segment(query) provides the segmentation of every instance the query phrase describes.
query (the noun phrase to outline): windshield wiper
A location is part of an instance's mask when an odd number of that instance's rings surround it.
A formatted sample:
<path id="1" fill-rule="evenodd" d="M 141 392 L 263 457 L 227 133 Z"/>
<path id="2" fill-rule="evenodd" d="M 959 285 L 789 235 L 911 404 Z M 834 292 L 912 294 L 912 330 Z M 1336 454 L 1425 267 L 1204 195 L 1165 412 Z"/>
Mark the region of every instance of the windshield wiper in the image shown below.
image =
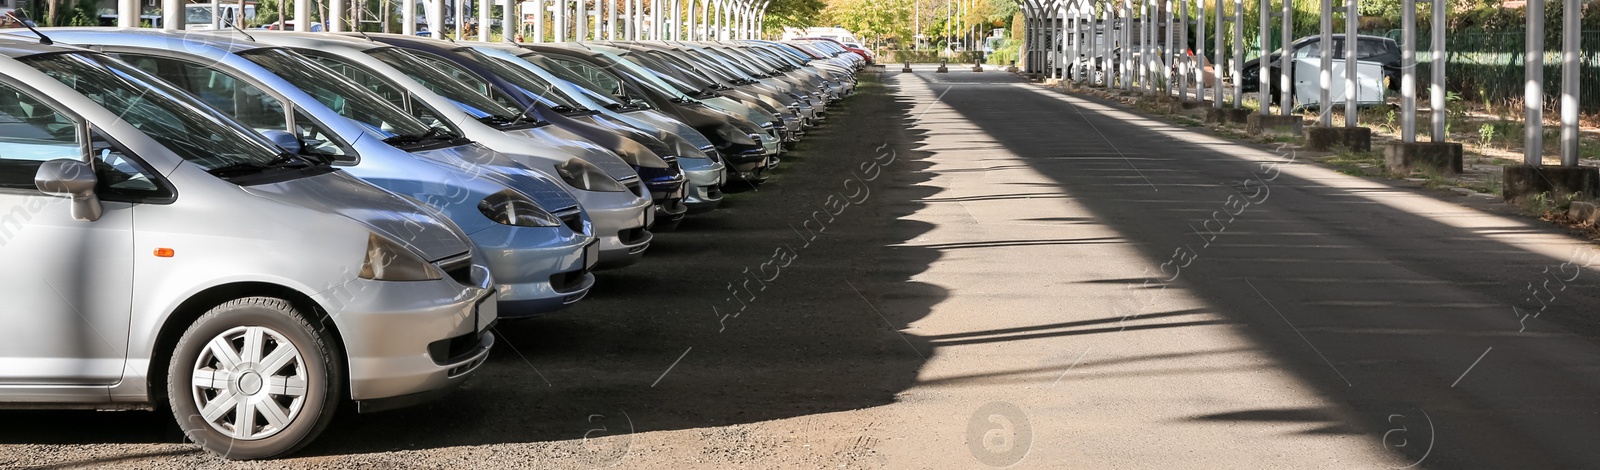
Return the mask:
<path id="1" fill-rule="evenodd" d="M 423 134 L 415 136 L 409 135 L 398 135 L 383 139 L 382 142 L 393 145 L 402 145 L 420 142 L 435 138 L 444 137 L 447 131 L 443 128 L 435 127 Z"/>
<path id="2" fill-rule="evenodd" d="M 208 173 L 221 177 L 253 174 L 272 169 L 285 168 L 305 168 L 317 165 L 313 162 L 301 156 L 285 152 L 265 163 L 261 163 L 250 161 L 244 161 L 209 169 Z"/>

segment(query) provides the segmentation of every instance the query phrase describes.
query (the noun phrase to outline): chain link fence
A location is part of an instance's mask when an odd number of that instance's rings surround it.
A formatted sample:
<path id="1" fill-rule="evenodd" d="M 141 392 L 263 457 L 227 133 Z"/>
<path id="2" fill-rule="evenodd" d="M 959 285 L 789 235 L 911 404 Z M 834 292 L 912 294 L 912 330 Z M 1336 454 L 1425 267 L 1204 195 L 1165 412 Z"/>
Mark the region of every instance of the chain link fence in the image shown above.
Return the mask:
<path id="1" fill-rule="evenodd" d="M 1447 64 L 1446 90 L 1460 94 L 1462 99 L 1479 102 L 1493 106 L 1519 107 L 1523 104 L 1526 55 L 1525 50 L 1526 38 L 1524 32 L 1494 33 L 1467 31 L 1448 34 L 1445 47 Z M 1600 31 L 1586 31 L 1581 34 L 1580 59 L 1580 107 L 1586 113 L 1600 113 Z M 1558 105 L 1561 82 L 1560 64 L 1561 54 L 1559 48 L 1548 48 L 1540 59 L 1544 65 L 1545 108 L 1554 110 Z M 1418 30 L 1418 80 L 1420 93 L 1426 94 L 1426 83 L 1430 75 L 1432 58 L 1427 49 L 1432 45 L 1427 31 Z M 1385 36 L 1400 41 L 1401 31 L 1392 29 Z"/>

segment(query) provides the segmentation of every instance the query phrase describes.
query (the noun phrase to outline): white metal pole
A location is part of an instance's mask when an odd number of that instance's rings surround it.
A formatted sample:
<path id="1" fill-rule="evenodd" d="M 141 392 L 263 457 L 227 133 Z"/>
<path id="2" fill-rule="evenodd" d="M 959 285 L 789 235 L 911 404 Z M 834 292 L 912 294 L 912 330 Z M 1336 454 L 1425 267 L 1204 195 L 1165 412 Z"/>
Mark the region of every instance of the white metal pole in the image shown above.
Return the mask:
<path id="1" fill-rule="evenodd" d="M 1319 112 L 1318 127 L 1331 127 L 1332 103 L 1331 89 L 1333 80 L 1332 71 L 1333 64 L 1332 60 L 1334 53 L 1332 34 L 1333 0 L 1321 0 L 1321 15 L 1319 22 L 1320 61 L 1319 66 L 1319 99 L 1318 104 Z M 1346 57 L 1345 66 L 1349 68 L 1357 65 L 1353 57 Z M 1356 36 L 1346 36 L 1346 41 L 1357 41 Z"/>
<path id="2" fill-rule="evenodd" d="M 311 8 L 312 0 L 294 0 L 294 9 L 295 31 L 309 31 L 312 24 L 311 19 Z M 441 0 L 434 0 L 428 4 L 431 6 L 436 2 Z"/>
<path id="3" fill-rule="evenodd" d="M 1122 89 L 1131 91 L 1134 71 L 1132 43 L 1133 33 L 1132 14 L 1133 10 L 1131 0 L 1124 0 L 1122 15 L 1122 46 L 1120 52 L 1122 67 Z"/>
<path id="4" fill-rule="evenodd" d="M 1524 163 L 1536 167 L 1542 166 L 1543 150 L 1543 109 L 1544 97 L 1543 84 L 1544 32 L 1545 0 L 1528 0 L 1526 4 L 1526 20 L 1525 75 L 1524 120 L 1525 134 Z"/>
<path id="5" fill-rule="evenodd" d="M 1357 38 L 1359 33 L 1359 0 L 1344 0 L 1345 16 L 1344 34 L 1346 39 L 1345 48 L 1346 66 L 1345 73 L 1345 113 L 1346 127 L 1357 127 L 1359 90 L 1358 81 L 1358 41 L 1350 38 Z"/>
<path id="6" fill-rule="evenodd" d="M 1446 13 L 1447 1 L 1436 0 L 1431 3 L 1432 13 L 1430 24 L 1431 50 L 1430 73 L 1431 77 L 1430 96 L 1430 106 L 1432 110 L 1431 141 L 1437 143 L 1446 142 L 1448 138 L 1446 131 L 1446 115 L 1447 111 L 1446 94 L 1444 87 L 1447 66 L 1445 54 Z"/>
<path id="7" fill-rule="evenodd" d="M 1142 0 L 1143 7 L 1140 20 L 1142 33 L 1140 50 L 1144 73 L 1142 79 L 1145 83 L 1144 90 L 1146 94 L 1156 92 L 1157 59 L 1159 55 L 1157 51 L 1158 42 L 1157 37 L 1157 29 L 1159 24 L 1157 20 L 1159 5 L 1156 0 Z"/>
<path id="8" fill-rule="evenodd" d="M 1166 53 L 1162 55 L 1163 60 L 1162 69 L 1162 77 L 1166 77 L 1166 96 L 1173 94 L 1173 82 L 1179 82 L 1180 78 L 1173 71 L 1173 67 L 1178 66 L 1178 50 L 1173 50 L 1174 38 L 1178 33 L 1178 11 L 1174 10 L 1173 0 L 1166 0 L 1166 10 L 1161 19 L 1166 19 L 1162 23 L 1166 30 Z M 1184 98 L 1183 90 L 1189 90 L 1186 83 L 1181 83 L 1175 90 L 1179 90 L 1178 99 Z M 1184 5 L 1184 14 L 1189 10 L 1189 6 Z"/>
<path id="9" fill-rule="evenodd" d="M 1233 59 L 1230 65 L 1230 75 L 1233 81 L 1232 85 L 1232 107 L 1237 108 L 1242 107 L 1242 66 L 1244 59 L 1243 8 L 1243 0 L 1234 0 L 1234 7 L 1233 26 L 1234 36 Z"/>
<path id="10" fill-rule="evenodd" d="M 1197 0 L 1196 5 L 1195 23 L 1196 27 L 1196 38 L 1192 60 L 1195 71 L 1195 98 L 1197 102 L 1203 102 L 1206 96 L 1205 73 L 1203 66 L 1205 61 L 1206 31 L 1208 20 L 1206 5 L 1206 0 Z"/>
<path id="11" fill-rule="evenodd" d="M 501 15 L 502 17 L 502 41 L 509 42 L 514 42 L 516 33 L 521 31 L 521 23 L 520 18 L 516 13 L 516 8 L 517 2 L 514 0 L 503 0 Z"/>
<path id="12" fill-rule="evenodd" d="M 456 41 L 463 41 L 466 39 L 464 35 L 465 13 L 465 8 L 466 0 L 450 0 L 453 7 L 452 25 L 454 32 Z"/>
<path id="13" fill-rule="evenodd" d="M 1401 113 L 1402 141 L 1408 143 L 1415 142 L 1416 126 L 1416 12 L 1416 2 L 1412 0 L 1403 0 L 1401 8 L 1402 24 L 1402 50 Z"/>
<path id="14" fill-rule="evenodd" d="M 647 19 L 651 26 L 645 31 L 649 31 L 649 39 L 658 41 L 662 39 L 662 31 L 661 10 L 659 0 L 648 0 L 650 1 Z"/>
<path id="15" fill-rule="evenodd" d="M 1268 59 L 1270 40 L 1271 0 L 1259 0 L 1258 11 L 1259 35 L 1258 33 L 1259 47 L 1258 87 L 1259 115 L 1271 115 L 1271 90 L 1268 85 L 1272 79 Z M 1281 65 L 1286 68 L 1287 63 Z"/>
<path id="16" fill-rule="evenodd" d="M 1292 80 L 1290 66 L 1280 66 L 1279 83 L 1279 90 L 1280 114 L 1286 116 L 1290 115 L 1294 105 Z M 1282 0 L 1282 7 L 1280 17 L 1280 36 L 1281 46 L 1286 52 L 1295 39 L 1292 22 L 1293 14 L 1293 0 Z M 1323 14 L 1322 23 L 1327 24 L 1329 15 Z M 1280 63 L 1286 63 L 1287 58 L 1280 58 Z M 1333 0 L 1321 0 L 1325 5 Z M 1328 43 L 1324 43 L 1324 50 L 1326 52 Z M 1268 46 L 1263 46 L 1263 53 L 1265 53 Z M 1326 99 L 1322 102 L 1326 104 Z"/>
<path id="17" fill-rule="evenodd" d="M 546 35 L 545 32 L 545 15 L 547 7 L 546 4 L 547 0 L 533 0 L 535 4 L 534 13 L 534 34 L 532 42 L 539 43 L 545 42 Z"/>
<path id="18" fill-rule="evenodd" d="M 567 42 L 568 20 L 568 12 L 570 0 L 555 0 L 554 23 L 553 42 Z"/>
<path id="19" fill-rule="evenodd" d="M 402 11 L 401 14 L 402 22 L 401 29 L 403 34 L 407 36 L 414 36 L 416 33 L 416 20 L 417 0 L 401 0 Z"/>
<path id="20" fill-rule="evenodd" d="M 162 29 L 168 31 L 180 31 L 186 28 L 185 22 L 186 18 L 184 5 L 186 2 L 182 0 L 161 0 L 162 12 Z M 212 14 L 214 19 L 220 17 L 219 12 L 214 3 Z M 332 0 L 336 2 L 340 0 Z"/>
<path id="21" fill-rule="evenodd" d="M 1214 36 L 1213 65 L 1213 86 L 1214 90 L 1213 107 L 1222 109 L 1223 99 L 1223 70 L 1227 63 L 1224 59 L 1224 36 L 1225 32 L 1223 28 L 1224 22 L 1224 0 L 1216 0 L 1216 4 L 1214 20 L 1215 32 Z"/>
<path id="22" fill-rule="evenodd" d="M 1564 4 L 1562 44 L 1563 49 L 1562 62 L 1562 90 L 1560 114 L 1561 122 L 1560 153 L 1561 167 L 1578 167 L 1579 151 L 1580 57 L 1581 0 L 1566 0 Z M 1435 12 L 1436 17 L 1441 13 Z M 1440 75 L 1436 71 L 1436 78 Z"/>
<path id="23" fill-rule="evenodd" d="M 1184 63 L 1178 94 L 1180 101 L 1187 101 L 1190 81 L 1194 79 L 1194 66 L 1193 56 L 1188 53 L 1189 45 L 1189 29 L 1190 13 L 1188 1 L 1184 0 L 1179 0 L 1180 14 L 1178 32 L 1181 52 L 1175 51 L 1174 54 L 1182 54 L 1181 58 Z"/>
<path id="24" fill-rule="evenodd" d="M 138 0 L 118 0 L 116 4 L 117 6 L 117 26 L 124 28 L 133 28 L 139 26 L 139 18 L 142 8 L 142 3 Z"/>

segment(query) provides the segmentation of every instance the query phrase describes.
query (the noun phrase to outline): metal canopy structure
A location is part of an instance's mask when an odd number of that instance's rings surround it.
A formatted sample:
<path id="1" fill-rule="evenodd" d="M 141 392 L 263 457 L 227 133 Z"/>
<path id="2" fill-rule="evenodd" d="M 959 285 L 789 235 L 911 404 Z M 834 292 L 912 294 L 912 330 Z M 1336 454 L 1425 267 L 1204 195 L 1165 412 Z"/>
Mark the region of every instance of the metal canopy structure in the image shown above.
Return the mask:
<path id="1" fill-rule="evenodd" d="M 1210 101 L 1215 108 L 1244 106 L 1240 75 L 1246 54 L 1243 0 L 1203 0 L 1017 0 L 1025 16 L 1024 71 L 1088 85 L 1163 94 L 1181 101 Z M 1582 0 L 1563 0 L 1561 17 L 1560 166 L 1578 166 L 1579 74 Z M 1405 0 L 1401 7 L 1402 55 L 1398 116 L 1402 142 L 1417 142 L 1417 13 L 1426 11 L 1432 25 L 1446 25 L 1446 2 L 1430 0 Z M 1447 72 L 1446 28 L 1430 27 L 1430 59 L 1428 133 L 1432 142 L 1446 142 L 1446 86 Z M 1356 127 L 1359 92 L 1357 66 L 1343 66 L 1343 96 L 1333 96 L 1335 66 L 1332 48 L 1323 45 L 1317 77 L 1319 104 L 1342 102 L 1346 127 Z M 1343 44 L 1342 57 L 1357 57 L 1357 42 L 1333 39 L 1335 17 L 1343 16 L 1342 32 L 1347 37 L 1358 35 L 1357 0 L 1321 0 L 1318 36 L 1322 44 Z M 1271 17 L 1280 17 L 1279 30 L 1288 56 L 1288 45 L 1294 43 L 1290 1 L 1257 0 L 1260 12 L 1258 58 L 1270 44 Z M 1528 0 L 1525 57 L 1545 57 L 1545 0 Z M 1543 60 L 1526 60 L 1524 103 L 1546 103 Z M 1544 138 L 1542 126 L 1526 125 L 1524 164 L 1536 167 L 1542 165 Z M 1287 66 L 1282 66 L 1276 80 L 1281 112 L 1287 115 L 1295 106 L 1294 80 Z M 1261 66 L 1258 104 L 1272 102 L 1270 67 Z M 1543 123 L 1544 106 L 1525 106 L 1525 123 Z M 1317 126 L 1331 127 L 1332 112 L 1320 112 Z M 1212 41 L 1209 65 L 1204 54 L 1206 41 Z M 1259 113 L 1268 114 L 1267 106 L 1260 106 Z"/>

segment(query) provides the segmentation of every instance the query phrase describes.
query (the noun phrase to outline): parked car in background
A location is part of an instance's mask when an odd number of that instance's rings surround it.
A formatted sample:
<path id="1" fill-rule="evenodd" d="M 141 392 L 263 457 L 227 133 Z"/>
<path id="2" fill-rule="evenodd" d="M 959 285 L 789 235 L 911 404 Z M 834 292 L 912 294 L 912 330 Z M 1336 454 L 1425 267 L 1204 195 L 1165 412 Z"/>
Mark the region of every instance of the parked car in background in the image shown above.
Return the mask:
<path id="1" fill-rule="evenodd" d="M 1359 35 L 1357 45 L 1357 60 L 1382 63 L 1388 89 L 1399 91 L 1400 65 L 1400 48 L 1393 39 L 1377 36 Z M 1320 36 L 1309 36 L 1297 40 L 1289 46 L 1291 60 L 1302 58 L 1320 58 L 1323 49 Z M 1242 68 L 1240 82 L 1242 91 L 1247 93 L 1259 92 L 1261 59 L 1257 58 L 1245 62 Z M 1268 90 L 1272 92 L 1274 105 L 1281 97 L 1276 90 L 1284 49 L 1278 49 L 1268 56 L 1269 76 L 1274 77 L 1268 84 Z M 1333 34 L 1334 59 L 1343 60 L 1345 56 L 1345 34 Z"/>
<path id="2" fill-rule="evenodd" d="M 211 452 L 234 460 L 286 456 L 316 439 L 347 399 L 364 413 L 421 403 L 454 389 L 485 361 L 496 339 L 489 329 L 497 318 L 493 275 L 461 229 L 431 209 L 362 181 L 333 166 L 336 157 L 291 154 L 170 85 L 131 66 L 85 50 L 0 39 L 0 215 L 0 258 L 7 262 L 0 281 L 0 407 L 122 409 L 169 408 L 188 439 Z"/>

